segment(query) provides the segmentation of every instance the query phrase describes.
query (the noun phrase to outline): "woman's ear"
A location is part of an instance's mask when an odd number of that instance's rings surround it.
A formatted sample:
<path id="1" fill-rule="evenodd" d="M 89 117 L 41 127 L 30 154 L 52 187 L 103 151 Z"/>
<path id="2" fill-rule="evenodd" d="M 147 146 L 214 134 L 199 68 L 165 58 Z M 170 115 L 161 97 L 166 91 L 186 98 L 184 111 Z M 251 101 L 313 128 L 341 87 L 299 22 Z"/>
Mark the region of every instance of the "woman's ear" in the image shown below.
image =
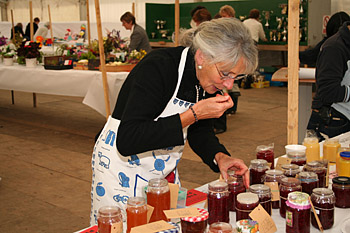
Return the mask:
<path id="1" fill-rule="evenodd" d="M 197 50 L 195 54 L 195 58 L 196 64 L 202 66 L 204 62 L 204 55 L 200 49 L 197 49 Z"/>

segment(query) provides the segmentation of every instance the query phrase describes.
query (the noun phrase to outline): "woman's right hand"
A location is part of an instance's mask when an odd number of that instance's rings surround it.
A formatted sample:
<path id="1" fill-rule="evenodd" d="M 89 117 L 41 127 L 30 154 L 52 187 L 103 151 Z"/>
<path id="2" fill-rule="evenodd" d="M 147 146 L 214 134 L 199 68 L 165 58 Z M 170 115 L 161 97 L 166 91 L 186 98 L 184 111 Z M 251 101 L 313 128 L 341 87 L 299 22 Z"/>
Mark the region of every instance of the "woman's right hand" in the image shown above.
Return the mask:
<path id="1" fill-rule="evenodd" d="M 226 93 L 223 94 L 225 95 L 218 95 L 214 97 L 202 100 L 197 103 L 192 107 L 196 114 L 197 114 L 197 118 L 200 120 L 202 119 L 217 118 L 221 117 L 227 109 L 231 108 L 233 106 L 233 102 L 230 96 Z"/>

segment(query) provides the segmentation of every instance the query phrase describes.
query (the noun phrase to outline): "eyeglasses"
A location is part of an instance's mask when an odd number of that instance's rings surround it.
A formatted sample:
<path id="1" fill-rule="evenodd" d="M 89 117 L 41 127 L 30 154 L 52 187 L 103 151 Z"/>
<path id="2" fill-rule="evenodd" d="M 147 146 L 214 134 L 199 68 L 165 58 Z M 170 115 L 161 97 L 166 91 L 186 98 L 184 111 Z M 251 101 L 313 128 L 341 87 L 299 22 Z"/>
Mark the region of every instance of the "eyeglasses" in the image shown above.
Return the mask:
<path id="1" fill-rule="evenodd" d="M 219 73 L 221 80 L 231 80 L 229 79 L 235 80 L 239 80 L 244 78 L 248 76 L 245 74 L 239 74 L 235 76 L 232 75 L 231 72 L 227 72 L 219 71 L 219 70 L 216 64 L 214 64 L 216 68 L 218 73 Z"/>

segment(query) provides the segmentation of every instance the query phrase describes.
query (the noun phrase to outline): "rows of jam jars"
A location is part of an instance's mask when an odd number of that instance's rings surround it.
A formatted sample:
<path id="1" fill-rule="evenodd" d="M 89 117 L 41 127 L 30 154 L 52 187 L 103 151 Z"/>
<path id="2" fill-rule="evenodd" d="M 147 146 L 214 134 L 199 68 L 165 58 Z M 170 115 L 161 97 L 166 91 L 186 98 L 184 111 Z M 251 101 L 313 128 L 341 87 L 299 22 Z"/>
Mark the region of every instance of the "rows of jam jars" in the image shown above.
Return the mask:
<path id="1" fill-rule="evenodd" d="M 238 194 L 237 198 L 236 207 L 236 221 L 238 221 L 244 219 L 251 219 L 249 215 L 259 204 L 259 198 L 257 194 L 246 192 L 247 193 L 242 193 Z"/>
<path id="2" fill-rule="evenodd" d="M 251 163 L 249 168 L 250 178 L 250 185 L 257 184 L 262 184 L 263 182 L 263 180 L 262 179 L 266 171 L 269 170 L 269 167 L 266 160 L 260 159 L 253 159 L 255 160 L 251 160 Z"/>
<path id="3" fill-rule="evenodd" d="M 277 209 L 280 207 L 280 203 L 279 196 L 280 196 L 279 191 L 279 185 L 281 181 L 281 179 L 285 177 L 282 171 L 273 169 L 274 170 L 270 170 L 266 171 L 265 175 L 264 180 L 265 185 L 268 185 L 270 183 L 275 183 L 275 185 L 271 185 L 270 187 L 272 186 L 276 187 L 276 190 L 271 190 L 272 196 L 271 201 L 272 207 L 273 209 Z M 278 197 L 276 198 L 274 198 L 274 196 Z M 275 192 L 275 195 L 274 194 Z M 274 200 L 275 199 L 277 200 Z"/>
<path id="4" fill-rule="evenodd" d="M 127 233 L 129 233 L 130 232 L 132 227 L 139 226 L 147 223 L 147 206 L 145 198 L 141 197 L 129 197 L 127 204 L 126 212 L 127 216 Z"/>
<path id="5" fill-rule="evenodd" d="M 98 232 L 101 233 L 111 233 L 109 232 L 122 233 L 123 231 L 123 220 L 121 211 L 119 207 L 113 206 L 106 206 L 99 208 L 97 217 L 98 227 Z"/>
<path id="6" fill-rule="evenodd" d="M 270 164 L 270 168 L 273 169 L 274 167 L 274 145 L 273 143 L 268 145 L 263 145 L 257 146 L 256 150 L 257 154 L 256 155 L 257 159 L 261 159 L 265 160 Z"/>
<path id="7" fill-rule="evenodd" d="M 225 182 L 219 181 L 215 181 L 208 184 L 208 206 L 209 218 L 208 223 L 211 224 L 215 222 L 225 222 L 229 223 L 229 211 L 230 207 L 229 205 L 230 201 L 229 197 L 228 184 Z"/>
<path id="8" fill-rule="evenodd" d="M 288 198 L 288 194 L 295 191 L 301 191 L 301 184 L 299 180 L 295 178 L 291 178 L 287 177 L 281 179 L 280 190 L 280 215 L 284 218 L 285 218 L 286 210 L 286 202 Z"/>
<path id="9" fill-rule="evenodd" d="M 304 166 L 306 163 L 306 156 L 305 152 L 301 151 L 290 151 L 292 152 L 288 152 L 287 155 L 288 158 L 291 159 L 291 164 L 295 164 L 299 166 Z"/>
<path id="10" fill-rule="evenodd" d="M 283 164 L 281 167 L 281 168 L 283 172 L 284 176 L 288 177 L 295 178 L 296 176 L 300 171 L 299 166 L 295 164 Z"/>
<path id="11" fill-rule="evenodd" d="M 333 226 L 334 222 L 334 214 L 335 200 L 335 196 L 333 191 L 327 188 L 315 188 L 312 193 L 311 198 L 315 211 L 322 225 L 323 229 L 329 229 Z M 311 222 L 314 227 L 318 229 L 318 225 L 315 217 L 313 213 L 311 217 Z"/>
<path id="12" fill-rule="evenodd" d="M 318 161 L 311 161 L 313 162 L 309 162 L 304 166 L 303 170 L 309 172 L 313 172 L 317 174 L 318 178 L 318 187 L 326 187 L 327 181 L 326 183 L 327 176 L 326 178 L 327 171 L 327 167 L 326 169 L 325 164 Z"/>
<path id="13" fill-rule="evenodd" d="M 311 206 L 309 200 L 309 195 L 305 193 L 301 192 L 293 192 L 288 194 L 288 199 L 286 202 L 286 233 L 309 233 L 310 231 L 310 210 Z"/>
<path id="14" fill-rule="evenodd" d="M 234 173 L 236 172 L 233 170 L 228 170 L 228 177 L 227 181 L 229 192 L 230 192 L 229 197 L 230 205 L 229 203 L 230 209 L 228 210 L 233 211 L 235 211 L 235 207 L 237 198 L 237 195 L 246 191 L 245 187 L 243 183 L 243 177 Z"/>
<path id="15" fill-rule="evenodd" d="M 341 208 L 350 208 L 350 177 L 349 177 L 339 176 L 341 177 L 336 177 L 332 179 L 332 189 L 335 195 L 336 199 L 336 201 L 335 206 Z"/>
<path id="16" fill-rule="evenodd" d="M 151 217 L 149 222 L 153 222 L 161 220 L 168 221 L 167 217 L 166 216 L 163 211 L 164 210 L 170 210 L 170 190 L 168 185 L 168 181 L 165 179 L 158 178 L 154 178 L 154 179 L 149 180 L 147 190 L 147 204 L 153 207 L 154 207 L 154 209 Z"/>
<path id="17" fill-rule="evenodd" d="M 208 211 L 207 211 L 203 209 L 197 208 L 200 214 L 199 216 L 191 217 L 187 217 L 181 218 L 181 225 L 182 233 L 205 233 L 207 227 L 209 214 Z"/>
<path id="18" fill-rule="evenodd" d="M 253 193 L 257 194 L 259 199 L 259 203 L 266 211 L 270 216 L 271 214 L 272 209 L 271 202 L 271 190 L 268 186 L 260 184 L 254 184 L 256 185 L 251 185 L 249 189 L 250 192 Z"/>
<path id="19" fill-rule="evenodd" d="M 233 233 L 233 229 L 231 225 L 231 224 L 224 222 L 216 222 L 211 224 L 210 225 L 208 231 L 208 233 Z"/>
<path id="20" fill-rule="evenodd" d="M 315 161 L 320 159 L 320 149 L 319 140 L 317 137 L 313 136 L 314 137 L 308 137 L 304 138 L 303 145 L 306 146 L 306 156 L 307 162 Z"/>
<path id="21" fill-rule="evenodd" d="M 300 180 L 302 189 L 302 192 L 306 193 L 310 195 L 312 194 L 313 189 L 317 188 L 318 186 L 318 177 L 316 173 L 312 172 L 300 172 L 298 175 L 298 179 Z"/>
<path id="22" fill-rule="evenodd" d="M 340 157 L 337 161 L 336 167 L 337 165 L 337 170 L 338 176 L 343 176 L 350 177 L 350 152 L 346 151 L 342 151 L 344 152 L 340 152 Z"/>
<path id="23" fill-rule="evenodd" d="M 328 160 L 331 162 L 336 162 L 337 154 L 338 154 L 338 150 L 341 146 L 338 139 L 330 138 L 332 139 L 326 139 L 323 145 L 323 158 Z"/>

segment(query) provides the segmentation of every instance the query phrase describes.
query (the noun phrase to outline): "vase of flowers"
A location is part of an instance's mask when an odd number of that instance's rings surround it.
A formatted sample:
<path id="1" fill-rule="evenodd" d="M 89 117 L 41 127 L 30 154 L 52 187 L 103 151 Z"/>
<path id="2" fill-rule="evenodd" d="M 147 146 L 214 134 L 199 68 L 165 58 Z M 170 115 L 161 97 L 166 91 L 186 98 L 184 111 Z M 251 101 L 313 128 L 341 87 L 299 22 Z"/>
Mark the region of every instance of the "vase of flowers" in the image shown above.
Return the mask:
<path id="1" fill-rule="evenodd" d="M 13 64 L 13 62 L 14 54 L 4 54 L 3 57 L 3 61 L 5 66 L 12 66 Z"/>
<path id="2" fill-rule="evenodd" d="M 13 44 L 10 44 L 3 47 L 2 46 L 1 52 L 3 59 L 5 67 L 6 66 L 12 66 L 13 64 L 13 60 L 16 53 L 15 48 Z"/>
<path id="3" fill-rule="evenodd" d="M 39 52 L 40 46 L 40 44 L 41 43 L 29 41 L 31 42 L 23 42 L 20 47 L 17 51 L 18 58 L 19 64 L 21 60 L 22 65 L 24 60 L 27 67 L 35 67 L 37 64 L 37 62 L 40 62 L 42 58 L 42 55 L 40 51 Z"/>

